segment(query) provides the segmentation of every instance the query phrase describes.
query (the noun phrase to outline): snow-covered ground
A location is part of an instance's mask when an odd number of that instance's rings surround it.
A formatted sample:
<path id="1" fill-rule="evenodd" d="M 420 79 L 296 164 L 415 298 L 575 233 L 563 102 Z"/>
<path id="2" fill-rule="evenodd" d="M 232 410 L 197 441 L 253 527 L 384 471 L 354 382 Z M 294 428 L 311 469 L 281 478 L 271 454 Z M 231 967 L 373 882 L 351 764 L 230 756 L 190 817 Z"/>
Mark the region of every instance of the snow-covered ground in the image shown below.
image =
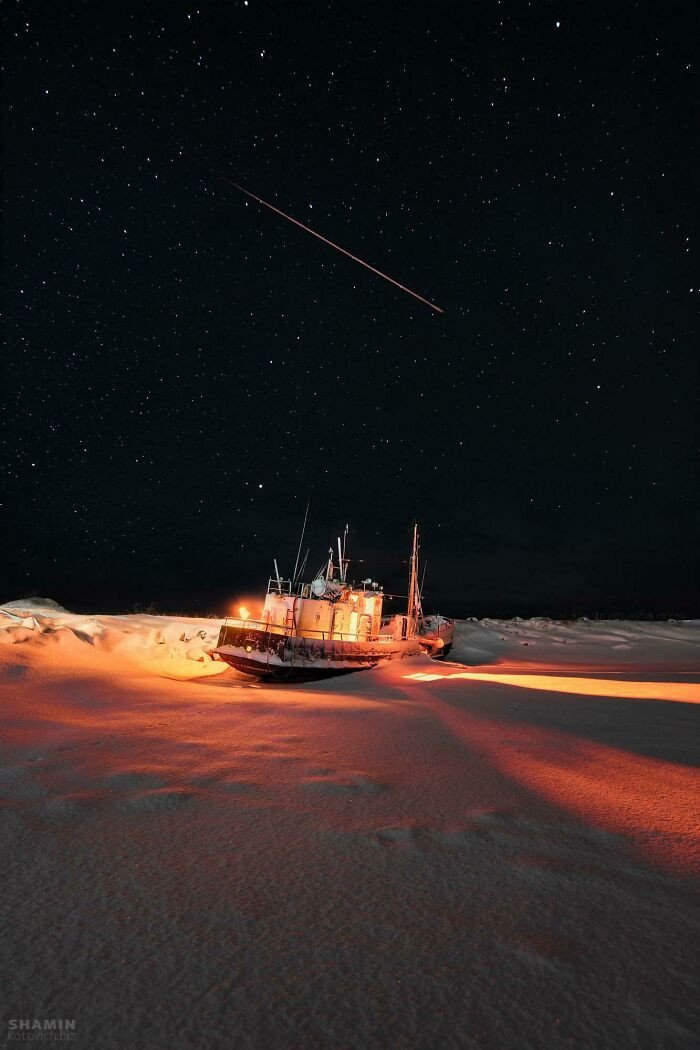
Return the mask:
<path id="1" fill-rule="evenodd" d="M 698 873 L 698 726 L 700 691 L 700 621 L 658 623 L 515 621 L 460 621 L 450 662 L 434 663 L 422 657 L 319 683 L 268 686 L 239 675 L 209 655 L 218 633 L 217 620 L 147 616 L 76 616 L 34 600 L 0 606 L 0 844 L 2 848 L 2 999 L 5 1018 L 75 1018 L 77 1043 L 88 1047 L 320 1047 L 667 1048 L 696 1046 L 695 950 L 700 932 L 691 879 Z"/>

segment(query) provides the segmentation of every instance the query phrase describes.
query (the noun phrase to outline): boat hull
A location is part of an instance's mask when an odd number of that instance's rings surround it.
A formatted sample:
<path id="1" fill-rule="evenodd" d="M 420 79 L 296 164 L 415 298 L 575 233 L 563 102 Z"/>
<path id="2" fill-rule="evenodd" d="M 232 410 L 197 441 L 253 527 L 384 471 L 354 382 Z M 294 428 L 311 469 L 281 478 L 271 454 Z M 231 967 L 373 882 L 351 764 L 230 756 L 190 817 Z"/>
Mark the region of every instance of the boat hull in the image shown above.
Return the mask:
<path id="1" fill-rule="evenodd" d="M 224 626 L 221 631 L 217 647 L 214 651 L 221 659 L 239 671 L 251 675 L 283 680 L 294 678 L 319 678 L 371 668 L 383 661 L 416 655 L 422 651 L 416 638 L 396 639 L 391 637 L 362 642 L 299 637 L 256 629 L 234 626 Z"/>

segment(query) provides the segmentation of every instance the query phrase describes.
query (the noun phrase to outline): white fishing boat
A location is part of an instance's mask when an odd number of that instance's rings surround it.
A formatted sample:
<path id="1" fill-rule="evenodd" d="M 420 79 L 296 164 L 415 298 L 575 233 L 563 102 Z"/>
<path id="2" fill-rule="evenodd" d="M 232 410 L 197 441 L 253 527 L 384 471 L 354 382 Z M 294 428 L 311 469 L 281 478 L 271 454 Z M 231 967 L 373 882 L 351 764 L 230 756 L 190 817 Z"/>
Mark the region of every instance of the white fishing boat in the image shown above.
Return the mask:
<path id="1" fill-rule="evenodd" d="M 405 611 L 387 615 L 384 611 L 384 602 L 398 596 L 386 594 L 376 581 L 366 578 L 358 584 L 348 581 L 349 560 L 345 556 L 347 526 L 343 542 L 338 537 L 337 562 L 332 547 L 328 559 L 310 582 L 302 582 L 306 558 L 297 574 L 303 534 L 292 579 L 281 578 L 274 560 L 275 575 L 270 577 L 260 619 L 252 620 L 242 608 L 238 617 L 227 618 L 221 627 L 215 654 L 236 669 L 247 674 L 278 679 L 320 677 L 370 668 L 382 661 L 406 657 L 424 652 L 433 657 L 446 656 L 452 644 L 455 622 L 443 616 L 424 617 L 422 607 L 422 589 L 418 581 L 418 532 L 415 526 Z"/>

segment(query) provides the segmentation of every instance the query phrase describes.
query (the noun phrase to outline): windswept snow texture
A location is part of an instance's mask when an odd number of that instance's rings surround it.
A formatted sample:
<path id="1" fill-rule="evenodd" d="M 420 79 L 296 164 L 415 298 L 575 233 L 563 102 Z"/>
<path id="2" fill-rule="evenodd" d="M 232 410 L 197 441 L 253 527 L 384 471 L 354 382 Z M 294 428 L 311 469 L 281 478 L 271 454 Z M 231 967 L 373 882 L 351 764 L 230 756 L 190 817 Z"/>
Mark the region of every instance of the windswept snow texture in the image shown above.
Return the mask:
<path id="1" fill-rule="evenodd" d="M 77 1045 L 94 1047 L 377 1048 L 672 1048 L 697 1046 L 696 948 L 700 933 L 692 880 L 698 870 L 698 719 L 700 715 L 700 622 L 648 623 L 509 621 L 461 622 L 450 663 L 417 658 L 317 684 L 267 685 L 239 675 L 211 657 L 219 622 L 148 616 L 76 616 L 36 600 L 0 607 L 2 925 L 3 1005 L 6 1018 L 75 1018 Z"/>

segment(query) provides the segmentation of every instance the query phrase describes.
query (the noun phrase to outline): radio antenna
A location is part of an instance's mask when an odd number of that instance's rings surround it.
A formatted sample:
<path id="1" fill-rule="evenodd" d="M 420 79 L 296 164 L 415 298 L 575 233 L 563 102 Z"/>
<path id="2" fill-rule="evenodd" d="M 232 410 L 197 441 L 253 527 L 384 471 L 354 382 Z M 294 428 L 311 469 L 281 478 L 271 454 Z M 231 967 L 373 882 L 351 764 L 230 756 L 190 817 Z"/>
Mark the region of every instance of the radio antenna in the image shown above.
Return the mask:
<path id="1" fill-rule="evenodd" d="M 346 546 L 349 527 L 346 522 L 343 538 L 342 551 L 342 562 L 343 564 L 342 579 L 344 583 L 346 579 L 348 563 L 346 556 Z"/>
<path id="2" fill-rule="evenodd" d="M 293 583 L 296 583 L 297 577 L 297 572 L 305 531 L 310 503 L 310 498 L 307 503 L 300 539 L 294 568 L 293 579 Z"/>

